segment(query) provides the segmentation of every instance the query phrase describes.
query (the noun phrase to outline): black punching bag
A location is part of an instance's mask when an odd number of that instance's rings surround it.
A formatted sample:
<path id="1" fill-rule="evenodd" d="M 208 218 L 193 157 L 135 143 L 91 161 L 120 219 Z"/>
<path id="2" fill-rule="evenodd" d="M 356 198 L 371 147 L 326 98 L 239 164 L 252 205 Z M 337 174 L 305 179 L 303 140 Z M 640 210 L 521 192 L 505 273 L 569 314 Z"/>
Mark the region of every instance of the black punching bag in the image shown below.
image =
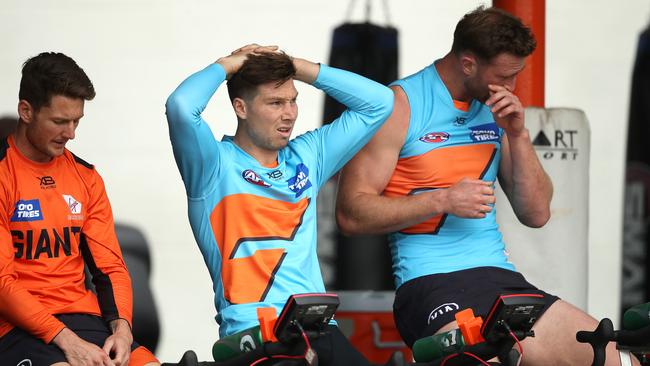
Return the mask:
<path id="1" fill-rule="evenodd" d="M 629 120 L 624 215 L 623 265 L 622 284 L 622 311 L 650 300 L 650 146 L 647 141 L 650 134 L 650 27 L 640 35 L 633 74 Z"/>
<path id="2" fill-rule="evenodd" d="M 371 235 L 348 237 L 341 234 L 335 226 L 334 214 L 336 175 L 324 188 L 319 210 L 325 218 L 319 217 L 319 248 L 319 252 L 323 274 L 328 290 L 389 290 L 394 289 L 391 272 L 390 252 L 385 235 Z M 398 59 L 397 30 L 389 26 L 380 26 L 366 22 L 364 23 L 346 23 L 334 29 L 329 65 L 357 73 L 385 85 L 397 79 Z M 345 110 L 344 106 L 326 95 L 323 119 L 323 124 L 329 123 L 335 119 Z"/>

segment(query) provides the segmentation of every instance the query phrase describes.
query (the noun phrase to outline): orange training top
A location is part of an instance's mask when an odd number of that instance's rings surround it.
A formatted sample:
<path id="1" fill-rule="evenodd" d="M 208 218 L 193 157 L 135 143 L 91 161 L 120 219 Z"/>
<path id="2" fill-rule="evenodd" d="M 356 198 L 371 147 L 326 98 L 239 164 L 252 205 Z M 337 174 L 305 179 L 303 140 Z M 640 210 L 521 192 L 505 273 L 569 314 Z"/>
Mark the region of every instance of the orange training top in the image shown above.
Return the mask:
<path id="1" fill-rule="evenodd" d="M 121 317 L 131 323 L 132 313 L 132 294 L 130 277 L 125 266 L 115 233 L 111 207 L 105 191 L 103 180 L 93 167 L 66 149 L 64 154 L 46 163 L 36 163 L 23 156 L 16 147 L 12 136 L 0 141 L 0 337 L 17 326 L 48 343 L 65 327 L 53 314 L 70 313 L 82 313 L 103 316 L 108 322 Z M 84 261 L 92 274 L 97 295 L 85 288 Z"/>

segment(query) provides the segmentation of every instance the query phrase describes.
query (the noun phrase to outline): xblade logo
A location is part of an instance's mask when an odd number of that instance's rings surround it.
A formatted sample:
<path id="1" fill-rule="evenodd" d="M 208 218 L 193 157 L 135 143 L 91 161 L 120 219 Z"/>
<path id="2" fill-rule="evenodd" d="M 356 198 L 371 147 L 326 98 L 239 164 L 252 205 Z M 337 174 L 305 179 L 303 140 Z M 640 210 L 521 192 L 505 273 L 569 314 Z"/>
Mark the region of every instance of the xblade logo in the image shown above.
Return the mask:
<path id="1" fill-rule="evenodd" d="M 52 176 L 44 176 L 39 178 L 40 182 L 40 187 L 43 189 L 55 188 L 56 186 L 56 184 Z"/>
<path id="2" fill-rule="evenodd" d="M 263 180 L 258 174 L 253 171 L 249 169 L 246 170 L 242 172 L 242 177 L 248 182 L 259 186 L 266 187 L 271 187 L 271 185 Z"/>
<path id="3" fill-rule="evenodd" d="M 563 160 L 576 160 L 578 154 L 578 150 L 575 146 L 578 130 L 555 130 L 552 140 L 543 130 L 539 132 L 532 142 L 536 150 L 542 152 L 542 157 L 546 160 L 556 159 Z"/>
<path id="4" fill-rule="evenodd" d="M 449 134 L 445 132 L 431 132 L 419 138 L 420 141 L 427 143 L 441 143 L 447 141 L 449 138 Z"/>
<path id="5" fill-rule="evenodd" d="M 309 179 L 309 169 L 305 165 L 301 163 L 296 166 L 296 175 L 288 180 L 288 188 L 292 191 L 296 193 L 295 198 L 299 197 L 304 191 L 312 186 L 312 185 Z"/>
<path id="6" fill-rule="evenodd" d="M 43 220 L 42 212 L 40 206 L 40 202 L 37 198 L 32 200 L 20 200 L 16 203 L 13 215 L 12 214 L 11 222 L 19 222 L 38 221 Z"/>
<path id="7" fill-rule="evenodd" d="M 453 124 L 458 127 L 459 126 L 465 125 L 467 122 L 467 118 L 465 117 L 456 117 L 454 122 Z"/>
<path id="8" fill-rule="evenodd" d="M 281 180 L 283 176 L 283 174 L 281 170 L 274 170 L 274 171 L 267 173 L 266 174 L 268 178 L 276 181 Z"/>
<path id="9" fill-rule="evenodd" d="M 498 126 L 494 123 L 490 123 L 468 128 L 471 130 L 470 136 L 473 141 L 478 142 L 495 141 L 500 139 Z"/>

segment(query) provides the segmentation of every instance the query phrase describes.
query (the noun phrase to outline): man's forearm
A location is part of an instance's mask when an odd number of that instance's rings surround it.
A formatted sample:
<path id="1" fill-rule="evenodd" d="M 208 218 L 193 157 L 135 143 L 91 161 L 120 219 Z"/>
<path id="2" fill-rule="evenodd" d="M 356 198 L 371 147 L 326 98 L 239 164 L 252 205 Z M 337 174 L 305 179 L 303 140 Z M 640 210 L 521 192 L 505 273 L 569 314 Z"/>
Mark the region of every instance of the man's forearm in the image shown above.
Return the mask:
<path id="1" fill-rule="evenodd" d="M 343 232 L 350 235 L 377 233 L 389 233 L 399 231 L 427 220 L 432 217 L 444 213 L 443 209 L 446 192 L 442 189 L 409 196 L 397 197 L 388 197 L 374 194 L 360 193 L 353 197 L 348 198 L 339 196 L 338 205 L 342 206 L 337 211 L 337 223 Z M 349 199 L 349 202 L 342 202 Z"/>
<path id="2" fill-rule="evenodd" d="M 512 165 L 512 175 L 511 179 L 512 185 L 510 198 L 512 202 L 513 208 L 521 221 L 528 226 L 537 227 L 543 226 L 548 220 L 550 216 L 550 203 L 553 192 L 552 182 L 544 170 L 531 143 L 528 131 L 527 130 L 518 137 L 509 137 L 509 148 Z"/>
<path id="3" fill-rule="evenodd" d="M 293 62 L 296 69 L 295 79 L 306 83 L 311 84 L 315 81 L 318 75 L 320 69 L 320 65 L 303 59 L 297 58 L 293 58 Z"/>
<path id="4" fill-rule="evenodd" d="M 113 334 L 120 334 L 128 337 L 131 341 L 132 343 L 132 332 L 131 327 L 127 320 L 121 318 L 113 320 L 109 323 L 110 327 Z"/>

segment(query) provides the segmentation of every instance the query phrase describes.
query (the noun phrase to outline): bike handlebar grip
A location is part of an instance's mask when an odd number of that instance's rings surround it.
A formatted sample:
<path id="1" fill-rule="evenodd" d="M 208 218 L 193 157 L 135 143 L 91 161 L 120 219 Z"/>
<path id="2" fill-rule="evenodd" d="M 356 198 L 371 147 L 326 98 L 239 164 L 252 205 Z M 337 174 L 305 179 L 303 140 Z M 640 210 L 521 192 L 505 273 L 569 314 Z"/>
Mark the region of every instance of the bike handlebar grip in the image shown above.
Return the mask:
<path id="1" fill-rule="evenodd" d="M 594 357 L 592 366 L 600 366 L 604 365 L 606 357 L 605 349 L 607 344 L 614 339 L 615 333 L 614 335 L 613 325 L 610 319 L 604 317 L 593 332 L 585 331 L 580 331 L 576 333 L 576 340 L 581 343 L 588 343 L 593 347 Z"/>
<path id="2" fill-rule="evenodd" d="M 215 361 L 220 362 L 226 361 L 245 353 L 255 350 L 263 345 L 262 334 L 261 336 L 260 326 L 256 326 L 242 331 L 223 338 L 214 343 L 211 351 Z"/>
<path id="3" fill-rule="evenodd" d="M 415 342 L 412 348 L 414 359 L 418 362 L 429 362 L 435 359 L 451 354 L 460 352 L 465 343 L 460 329 L 455 329 L 444 333 L 437 334 L 419 339 Z"/>
<path id="4" fill-rule="evenodd" d="M 636 330 L 650 325 L 650 301 L 648 303 L 637 305 L 629 309 L 624 313 L 623 320 L 623 329 L 628 330 Z"/>

